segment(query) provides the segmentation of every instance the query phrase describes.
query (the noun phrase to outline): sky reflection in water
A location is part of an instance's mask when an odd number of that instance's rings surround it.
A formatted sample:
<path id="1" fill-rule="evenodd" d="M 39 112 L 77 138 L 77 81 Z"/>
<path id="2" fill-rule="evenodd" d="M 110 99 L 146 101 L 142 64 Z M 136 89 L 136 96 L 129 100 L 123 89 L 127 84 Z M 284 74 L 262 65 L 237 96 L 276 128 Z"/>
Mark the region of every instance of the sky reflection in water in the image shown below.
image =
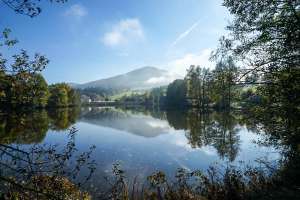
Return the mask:
<path id="1" fill-rule="evenodd" d="M 144 177 L 156 170 L 162 170 L 171 176 L 177 168 L 198 169 L 206 169 L 211 165 L 216 163 L 226 166 L 230 164 L 240 165 L 240 161 L 250 165 L 259 165 L 254 161 L 257 159 L 277 160 L 280 156 L 274 148 L 263 146 L 256 143 L 264 137 L 248 129 L 245 124 L 240 124 L 238 115 L 229 116 L 228 114 L 213 113 L 206 116 L 200 116 L 196 113 L 191 111 L 184 112 L 180 111 L 165 112 L 159 111 L 140 111 L 124 110 L 112 108 L 91 108 L 87 109 L 83 109 L 74 126 L 79 130 L 76 140 L 78 150 L 87 150 L 89 146 L 96 145 L 96 149 L 93 155 L 98 164 L 96 177 L 101 177 L 105 174 L 109 174 L 113 163 L 120 161 L 123 168 L 129 176 L 139 175 L 140 177 Z M 66 134 L 60 130 L 49 130 L 42 143 L 55 143 L 66 142 Z"/>

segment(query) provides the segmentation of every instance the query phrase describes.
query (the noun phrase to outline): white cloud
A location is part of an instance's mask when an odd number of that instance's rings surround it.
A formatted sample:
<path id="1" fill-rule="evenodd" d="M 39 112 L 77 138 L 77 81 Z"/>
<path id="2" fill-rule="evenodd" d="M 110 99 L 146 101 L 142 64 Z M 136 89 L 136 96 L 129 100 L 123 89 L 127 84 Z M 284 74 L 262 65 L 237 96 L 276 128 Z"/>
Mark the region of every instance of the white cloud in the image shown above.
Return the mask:
<path id="1" fill-rule="evenodd" d="M 179 75 L 184 76 L 186 75 L 186 71 L 190 66 L 191 65 L 199 65 L 200 67 L 204 67 L 212 69 L 214 68 L 214 63 L 209 61 L 209 59 L 212 50 L 208 48 L 203 50 L 198 53 L 188 53 L 181 57 L 168 62 L 166 65 L 170 73 Z"/>
<path id="2" fill-rule="evenodd" d="M 195 23 L 189 28 L 178 36 L 174 42 L 173 42 L 171 46 L 173 47 L 174 46 L 179 42 L 186 37 L 199 25 L 199 21 L 198 21 Z"/>
<path id="3" fill-rule="evenodd" d="M 175 79 L 171 76 L 161 76 L 159 77 L 153 77 L 145 81 L 147 82 L 144 83 L 149 84 L 159 84 L 164 85 L 162 84 L 167 84 L 173 81 Z"/>
<path id="4" fill-rule="evenodd" d="M 123 19 L 113 26 L 111 31 L 104 34 L 102 38 L 103 43 L 108 46 L 114 47 L 115 46 L 127 44 L 131 41 L 136 41 L 144 38 L 144 32 L 141 24 L 139 20 L 140 19 L 133 18 L 129 18 L 127 19 Z"/>
<path id="5" fill-rule="evenodd" d="M 87 9 L 81 5 L 79 4 L 75 4 L 73 5 L 68 9 L 65 11 L 64 15 L 66 16 L 75 17 L 73 18 L 78 18 L 78 19 L 83 17 L 87 15 L 88 13 Z"/>

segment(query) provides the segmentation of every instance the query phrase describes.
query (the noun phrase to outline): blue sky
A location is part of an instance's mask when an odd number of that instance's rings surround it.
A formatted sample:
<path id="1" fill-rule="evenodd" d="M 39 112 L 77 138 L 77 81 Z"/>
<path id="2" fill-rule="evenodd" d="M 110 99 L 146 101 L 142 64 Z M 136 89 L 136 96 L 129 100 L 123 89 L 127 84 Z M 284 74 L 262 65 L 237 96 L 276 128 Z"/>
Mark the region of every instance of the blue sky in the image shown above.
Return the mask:
<path id="1" fill-rule="evenodd" d="M 219 37 L 226 33 L 224 28 L 230 18 L 226 9 L 221 6 L 222 0 L 80 0 L 71 0 L 64 4 L 57 4 L 43 3 L 41 14 L 34 18 L 16 14 L 0 2 L 0 28 L 10 27 L 19 41 L 17 47 L 25 49 L 32 53 L 37 52 L 44 54 L 50 59 L 50 63 L 43 73 L 48 83 L 61 82 L 74 82 L 81 83 L 120 74 L 145 66 L 153 66 L 168 70 L 175 74 L 184 75 L 186 69 L 190 64 L 194 64 L 209 67 L 214 65 L 208 62 L 209 53 L 217 46 Z"/>

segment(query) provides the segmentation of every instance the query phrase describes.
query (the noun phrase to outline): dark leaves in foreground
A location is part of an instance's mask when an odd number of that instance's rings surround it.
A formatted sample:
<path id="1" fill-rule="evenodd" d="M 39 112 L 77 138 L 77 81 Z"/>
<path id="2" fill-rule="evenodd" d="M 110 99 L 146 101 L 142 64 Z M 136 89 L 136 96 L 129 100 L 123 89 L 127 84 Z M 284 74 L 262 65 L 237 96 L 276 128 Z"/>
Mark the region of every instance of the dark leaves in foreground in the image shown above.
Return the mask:
<path id="1" fill-rule="evenodd" d="M 0 192 L 6 199 L 16 198 L 25 199 L 87 199 L 91 197 L 85 192 L 81 192 L 80 189 L 91 177 L 96 168 L 95 160 L 91 160 L 91 154 L 96 146 L 90 147 L 89 151 L 81 153 L 78 152 L 75 145 L 75 137 L 77 130 L 74 128 L 69 129 L 68 142 L 62 149 L 59 145 L 35 145 L 27 150 L 22 150 L 17 146 L 0 144 L 0 183 L 1 187 Z M 88 171 L 84 175 L 80 173 L 82 169 Z"/>
<path id="2" fill-rule="evenodd" d="M 30 17 L 34 17 L 40 14 L 42 10 L 39 4 L 40 4 L 41 0 L 1 0 L 4 4 L 15 12 L 15 13 L 29 16 Z M 46 0 L 51 3 L 53 2 L 60 3 L 64 3 L 68 1 L 66 0 Z"/>
<path id="3" fill-rule="evenodd" d="M 300 195 L 291 188 L 289 188 L 280 181 L 280 174 L 277 172 L 272 173 L 268 166 L 256 168 L 246 166 L 244 169 L 229 166 L 224 169 L 218 167 L 212 166 L 206 171 L 194 170 L 196 171 L 191 171 L 182 168 L 178 169 L 173 180 L 169 179 L 164 172 L 160 171 L 154 173 L 147 178 L 148 183 L 140 184 L 136 181 L 136 177 L 132 185 L 126 177 L 124 171 L 120 169 L 120 164 L 115 164 L 113 167 L 113 172 L 115 173 L 114 182 L 108 182 L 111 186 L 111 190 L 104 195 L 99 199 L 109 199 L 134 200 L 143 199 L 160 200 L 164 199 L 169 200 L 175 200 L 179 199 L 186 200 L 233 200 L 256 199 L 281 199 L 285 197 L 289 197 L 289 199 L 297 199 Z"/>

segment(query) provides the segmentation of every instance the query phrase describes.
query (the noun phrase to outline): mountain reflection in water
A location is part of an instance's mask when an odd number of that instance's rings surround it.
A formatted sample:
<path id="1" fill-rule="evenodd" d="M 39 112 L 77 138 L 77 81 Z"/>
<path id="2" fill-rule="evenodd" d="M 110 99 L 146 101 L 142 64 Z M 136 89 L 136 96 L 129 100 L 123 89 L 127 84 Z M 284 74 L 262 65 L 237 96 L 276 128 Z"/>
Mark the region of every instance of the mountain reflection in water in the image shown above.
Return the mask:
<path id="1" fill-rule="evenodd" d="M 245 164 L 256 165 L 255 160 L 261 158 L 269 160 L 276 160 L 281 155 L 273 147 L 261 145 L 260 142 L 264 137 L 257 127 L 256 124 L 240 113 L 222 113 L 214 112 L 201 114 L 194 110 L 178 110 L 162 111 L 154 109 L 150 110 L 144 109 L 96 108 L 83 107 L 53 110 L 48 111 L 44 110 L 29 112 L 18 112 L 0 115 L 0 143 L 5 144 L 18 144 L 22 146 L 29 146 L 35 144 L 54 144 L 66 141 L 66 129 L 75 126 L 78 130 L 76 141 L 76 147 L 81 151 L 86 151 L 90 145 L 95 145 L 96 149 L 93 155 L 97 163 L 97 172 L 94 176 L 94 184 L 100 183 L 101 178 L 111 171 L 111 165 L 117 161 L 121 161 L 123 169 L 132 177 L 136 175 L 145 177 L 156 170 L 162 170 L 171 175 L 179 167 L 190 169 L 207 169 L 211 164 L 218 163 L 223 165 L 234 164 L 239 165 L 242 160 Z"/>

